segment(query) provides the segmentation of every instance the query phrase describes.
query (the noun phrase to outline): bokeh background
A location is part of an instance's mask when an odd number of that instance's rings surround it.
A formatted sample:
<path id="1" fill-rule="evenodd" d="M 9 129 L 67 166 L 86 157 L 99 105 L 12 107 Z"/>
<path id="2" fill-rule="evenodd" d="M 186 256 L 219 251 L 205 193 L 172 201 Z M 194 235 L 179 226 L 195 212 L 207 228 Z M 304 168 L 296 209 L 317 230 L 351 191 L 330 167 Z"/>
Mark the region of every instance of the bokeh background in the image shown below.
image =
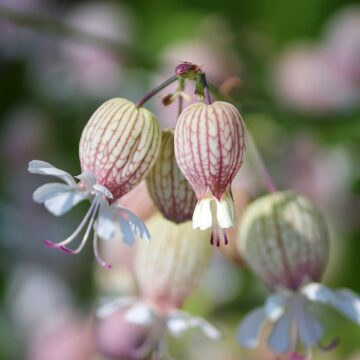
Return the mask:
<path id="1" fill-rule="evenodd" d="M 43 239 L 60 240 L 74 228 L 84 211 L 84 205 L 58 220 L 32 201 L 32 192 L 44 179 L 27 174 L 27 163 L 32 159 L 42 159 L 74 174 L 79 173 L 78 144 L 82 129 L 94 110 L 106 99 L 119 96 L 135 101 L 155 85 L 173 74 L 174 68 L 180 61 L 192 61 L 202 66 L 221 97 L 231 97 L 240 110 L 278 187 L 282 189 L 293 188 L 312 198 L 327 214 L 332 233 L 331 258 L 323 281 L 331 287 L 348 287 L 360 294 L 360 151 L 360 4 L 344 0 L 286 1 L 236 0 L 128 1 L 0 0 L 0 354 L 0 360 L 83 360 L 104 359 L 93 350 L 92 331 L 97 300 L 104 294 L 135 291 L 127 256 L 118 256 L 119 265 L 111 274 L 98 269 L 94 263 L 90 247 L 78 256 L 65 256 L 43 246 Z M 190 311 L 207 317 L 225 332 L 225 340 L 214 345 L 195 335 L 170 344 L 177 359 L 275 359 L 263 349 L 258 352 L 244 351 L 234 341 L 236 325 L 248 310 L 262 303 L 266 294 L 264 286 L 244 268 L 228 260 L 220 252 L 215 255 L 213 266 L 198 292 L 186 304 Z M 314 359 L 360 359 L 360 329 L 328 308 L 323 317 L 327 328 L 327 339 L 340 334 L 340 346 L 331 353 L 316 352 Z M 250 167 L 241 171 L 237 180 L 240 191 L 238 207 L 266 191 Z M 147 104 L 155 112 L 164 127 L 175 125 L 176 107 L 163 108 L 160 94 Z M 112 249 L 110 256 L 123 249 Z"/>

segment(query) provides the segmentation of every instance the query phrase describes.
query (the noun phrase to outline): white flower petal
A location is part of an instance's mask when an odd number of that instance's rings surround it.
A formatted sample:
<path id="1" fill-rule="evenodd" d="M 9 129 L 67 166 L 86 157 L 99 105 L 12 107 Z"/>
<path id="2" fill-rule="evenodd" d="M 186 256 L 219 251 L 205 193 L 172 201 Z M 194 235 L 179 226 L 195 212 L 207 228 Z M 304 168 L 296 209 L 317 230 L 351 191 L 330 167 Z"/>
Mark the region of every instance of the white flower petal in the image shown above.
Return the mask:
<path id="1" fill-rule="evenodd" d="M 221 339 L 222 336 L 219 330 L 217 330 L 214 326 L 204 319 L 200 317 L 192 317 L 189 319 L 190 325 L 191 327 L 200 329 L 206 337 L 207 337 L 212 340 L 217 340 Z"/>
<path id="2" fill-rule="evenodd" d="M 70 186 L 66 184 L 62 183 L 48 183 L 41 186 L 34 191 L 33 196 L 33 200 L 38 203 L 43 203 L 48 199 L 63 192 L 68 192 L 74 189 Z"/>
<path id="3" fill-rule="evenodd" d="M 82 181 L 85 185 L 88 190 L 91 190 L 96 183 L 96 179 L 94 175 L 90 172 L 89 171 L 85 171 L 80 174 L 81 175 L 76 176 L 76 178 Z"/>
<path id="4" fill-rule="evenodd" d="M 285 353 L 290 350 L 291 342 L 291 325 L 292 317 L 290 311 L 286 311 L 282 317 L 277 321 L 273 324 L 273 328 L 268 339 L 268 345 L 271 350 L 277 353 Z"/>
<path id="5" fill-rule="evenodd" d="M 266 302 L 265 307 L 266 313 L 268 318 L 272 321 L 276 321 L 283 315 L 285 311 L 285 307 L 287 306 L 290 299 L 290 294 L 286 292 L 279 292 L 281 293 L 276 293 L 269 296 Z"/>
<path id="6" fill-rule="evenodd" d="M 212 325 L 204 319 L 200 317 L 194 317 L 187 313 L 182 311 L 173 311 L 167 318 L 167 325 L 168 329 L 173 336 L 178 337 L 182 335 L 186 331 L 192 328 L 196 328 L 201 330 L 205 336 L 213 340 L 217 340 L 222 337 L 220 332 Z"/>
<path id="7" fill-rule="evenodd" d="M 301 293 L 305 295 L 309 300 L 322 303 L 329 304 L 331 303 L 334 296 L 334 292 L 325 286 L 319 283 L 310 283 L 305 286 L 301 289 Z"/>
<path id="8" fill-rule="evenodd" d="M 45 175 L 58 177 L 64 181 L 68 184 L 72 186 L 76 185 L 76 183 L 73 177 L 68 173 L 55 167 L 52 165 L 46 162 L 38 160 L 34 160 L 29 162 L 28 171 L 31 173 Z"/>
<path id="9" fill-rule="evenodd" d="M 201 230 L 205 230 L 212 227 L 212 218 L 213 218 L 211 210 L 211 203 L 212 199 L 206 198 L 204 198 L 198 202 L 195 208 L 193 215 L 192 223 L 193 229 L 197 229 L 198 228 Z"/>
<path id="10" fill-rule="evenodd" d="M 167 322 L 167 326 L 169 331 L 172 335 L 176 337 L 180 337 L 185 331 L 189 329 L 189 326 L 188 315 L 181 312 L 175 312 L 177 313 L 169 316 L 168 315 Z"/>
<path id="11" fill-rule="evenodd" d="M 219 227 L 224 229 L 229 228 L 230 228 L 234 225 L 235 213 L 234 202 L 228 192 L 225 192 L 220 202 L 216 199 L 216 214 L 217 220 Z"/>
<path id="12" fill-rule="evenodd" d="M 297 301 L 293 309 L 297 327 L 298 329 L 298 333 L 303 343 L 306 347 L 310 347 L 318 343 L 321 338 L 322 338 L 323 334 L 323 328 L 316 319 L 304 306 L 303 301 Z"/>
<path id="13" fill-rule="evenodd" d="M 125 313 L 125 320 L 133 324 L 146 326 L 147 327 L 153 324 L 156 319 L 156 316 L 149 306 L 143 303 L 138 303 L 134 305 Z"/>
<path id="14" fill-rule="evenodd" d="M 335 297 L 332 305 L 339 311 L 346 316 L 356 323 L 360 325 L 360 296 L 355 293 L 347 289 L 342 289 L 335 292 Z"/>
<path id="15" fill-rule="evenodd" d="M 342 289 L 337 291 L 333 291 L 321 284 L 313 283 L 304 287 L 301 291 L 308 299 L 322 303 L 327 304 L 333 307 L 346 316 L 358 324 L 360 324 L 360 296 L 346 289 Z"/>
<path id="16" fill-rule="evenodd" d="M 135 303 L 136 299 L 135 297 L 125 296 L 113 299 L 105 298 L 101 299 L 101 304 L 97 310 L 96 313 L 97 317 L 102 318 L 106 317 L 112 314 L 122 307 L 126 307 L 131 305 Z"/>
<path id="17" fill-rule="evenodd" d="M 263 307 L 259 307 L 248 314 L 242 322 L 238 328 L 236 337 L 241 346 L 248 348 L 256 348 L 258 345 L 261 329 L 263 325 L 267 318 L 265 308 Z"/>
<path id="18" fill-rule="evenodd" d="M 95 229 L 100 238 L 104 239 L 105 240 L 111 240 L 114 238 L 116 230 L 116 222 L 115 224 L 116 219 L 114 217 L 112 210 L 107 201 L 107 200 L 103 199 L 101 202 L 98 217 L 96 223 L 96 229 Z"/>
<path id="19" fill-rule="evenodd" d="M 45 206 L 50 212 L 56 216 L 60 216 L 67 212 L 73 207 L 83 200 L 87 198 L 87 194 L 86 193 L 74 191 L 71 190 L 66 192 L 60 192 L 49 197 L 43 202 Z"/>
<path id="20" fill-rule="evenodd" d="M 117 218 L 118 219 L 121 231 L 123 234 L 123 241 L 128 244 L 132 245 L 134 241 L 134 234 L 142 238 L 144 238 L 150 242 L 151 236 L 144 222 L 133 213 L 129 210 L 120 206 L 116 205 L 112 205 L 113 211 Z M 124 217 L 128 219 L 126 221 Z"/>
<path id="21" fill-rule="evenodd" d="M 105 197 L 109 199 L 113 199 L 113 196 L 111 192 L 104 186 L 99 184 L 95 184 L 93 187 L 93 188 L 96 192 L 100 193 L 105 196 Z"/>

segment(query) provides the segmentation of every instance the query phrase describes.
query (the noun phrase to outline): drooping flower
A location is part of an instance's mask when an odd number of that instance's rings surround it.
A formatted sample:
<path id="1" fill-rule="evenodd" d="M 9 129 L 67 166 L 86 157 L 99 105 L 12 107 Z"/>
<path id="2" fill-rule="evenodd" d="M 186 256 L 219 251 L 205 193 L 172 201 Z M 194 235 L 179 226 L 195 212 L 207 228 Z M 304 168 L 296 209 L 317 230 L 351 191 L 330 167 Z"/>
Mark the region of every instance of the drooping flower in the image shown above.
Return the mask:
<path id="1" fill-rule="evenodd" d="M 98 236 L 106 240 L 112 240 L 120 230 L 123 241 L 129 245 L 133 244 L 136 235 L 150 239 L 150 235 L 142 221 L 133 213 L 115 202 L 120 197 L 127 193 L 143 179 L 155 161 L 159 150 L 161 137 L 159 124 L 153 114 L 144 108 L 137 108 L 131 101 L 116 98 L 105 102 L 92 116 L 83 131 L 80 143 L 80 157 L 82 172 L 78 177 L 79 183 L 68 173 L 42 161 L 31 161 L 28 170 L 33 173 L 58 177 L 66 183 L 52 183 L 43 185 L 34 192 L 34 200 L 39 203 L 43 203 L 49 211 L 58 216 L 63 214 L 81 201 L 86 199 L 90 200 L 91 205 L 85 216 L 73 234 L 63 241 L 57 244 L 50 241 L 45 242 L 47 246 L 58 248 L 64 252 L 74 254 L 80 252 L 89 238 L 92 228 L 94 228 L 94 250 L 96 258 L 101 265 L 109 269 L 110 265 L 101 260 L 98 252 L 97 241 Z M 67 247 L 78 236 L 86 225 L 86 231 L 78 249 L 72 250 Z"/>
<path id="2" fill-rule="evenodd" d="M 240 114 L 231 103 L 217 101 L 209 105 L 204 103 L 196 103 L 186 108 L 180 116 L 175 131 L 175 154 L 180 169 L 195 191 L 198 201 L 193 216 L 193 227 L 203 230 L 213 227 L 225 229 L 233 226 L 235 214 L 233 201 L 231 193 L 231 183 L 242 164 L 245 147 L 244 136 L 244 126 Z"/>
<path id="3" fill-rule="evenodd" d="M 99 308 L 98 314 L 100 318 L 107 317 L 124 307 L 128 307 L 124 317 L 129 323 L 148 328 L 148 338 L 136 351 L 134 355 L 141 360 L 151 353 L 161 353 L 165 351 L 165 342 L 164 335 L 166 331 L 177 338 L 187 330 L 193 328 L 198 328 L 208 337 L 213 340 L 221 338 L 220 332 L 205 320 L 196 316 L 192 316 L 180 309 L 184 302 L 195 290 L 208 266 L 212 255 L 211 247 L 207 246 L 208 232 L 193 231 L 190 221 L 179 225 L 162 218 L 160 214 L 156 214 L 147 224 L 150 230 L 154 235 L 151 246 L 144 246 L 146 243 L 138 243 L 137 253 L 135 261 L 135 273 L 139 287 L 140 295 L 138 299 L 125 297 L 108 302 L 103 306 Z"/>
<path id="4" fill-rule="evenodd" d="M 66 253 L 75 254 L 80 252 L 87 242 L 93 227 L 93 243 L 95 256 L 100 265 L 110 268 L 112 266 L 104 262 L 99 255 L 97 242 L 99 237 L 105 240 L 112 240 L 118 230 L 123 234 L 123 241 L 130 245 L 134 242 L 135 238 L 134 234 L 150 239 L 150 235 L 144 223 L 134 214 L 128 210 L 116 204 L 109 204 L 113 199 L 112 193 L 104 186 L 98 183 L 95 178 L 91 173 L 85 171 L 75 178 L 81 180 L 77 183 L 73 177 L 68 173 L 62 170 L 58 169 L 52 165 L 42 161 L 34 160 L 29 163 L 28 171 L 32 173 L 57 177 L 65 183 L 48 183 L 41 186 L 34 192 L 33 197 L 34 201 L 43 204 L 50 212 L 56 216 L 60 216 L 66 213 L 80 202 L 87 199 L 92 203 L 83 219 L 74 232 L 66 239 L 59 243 L 54 243 L 48 240 L 44 241 L 47 246 L 57 248 Z M 66 246 L 74 241 L 86 226 L 85 234 L 79 246 L 73 251 Z"/>
<path id="5" fill-rule="evenodd" d="M 168 129 L 163 131 L 162 135 L 161 148 L 157 161 L 147 176 L 146 181 L 149 192 L 154 202 L 165 218 L 175 222 L 179 223 L 191 220 L 196 203 L 196 196 L 190 185 L 184 177 L 179 168 L 175 159 L 174 144 L 174 130 Z"/>
<path id="6" fill-rule="evenodd" d="M 360 325 L 360 298 L 357 294 L 345 289 L 334 291 L 319 283 L 328 259 L 329 235 L 326 223 L 322 214 L 309 200 L 290 191 L 285 191 L 271 194 L 263 197 L 251 204 L 245 212 L 240 227 L 238 242 L 238 248 L 249 266 L 273 291 L 266 301 L 265 305 L 252 311 L 244 320 L 240 326 L 237 334 L 238 340 L 243 347 L 254 348 L 258 345 L 262 327 L 265 323 L 269 323 L 273 326 L 267 341 L 269 348 L 276 353 L 289 353 L 292 360 L 307 359 L 314 345 L 318 345 L 323 348 L 332 349 L 338 341 L 334 341 L 326 347 L 320 344 L 324 331 L 313 308 L 314 302 L 330 305 L 355 322 Z M 300 354 L 300 347 L 301 343 L 306 351 L 305 355 Z"/>
<path id="7" fill-rule="evenodd" d="M 150 170 L 156 159 L 160 148 L 161 134 L 159 123 L 153 114 L 143 107 L 138 108 L 134 103 L 122 98 L 115 98 L 107 101 L 98 108 L 89 120 L 82 133 L 79 149 L 81 166 L 82 170 L 90 172 L 94 175 L 98 183 L 108 188 L 115 200 L 128 192 L 143 179 Z"/>

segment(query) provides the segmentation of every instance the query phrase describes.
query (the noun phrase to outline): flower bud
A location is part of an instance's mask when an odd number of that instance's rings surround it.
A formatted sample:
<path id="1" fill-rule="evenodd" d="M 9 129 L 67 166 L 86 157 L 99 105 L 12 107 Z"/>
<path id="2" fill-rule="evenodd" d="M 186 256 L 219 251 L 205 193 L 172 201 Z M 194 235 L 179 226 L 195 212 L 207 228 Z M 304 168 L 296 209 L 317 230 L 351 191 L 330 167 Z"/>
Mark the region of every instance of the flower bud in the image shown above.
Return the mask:
<path id="1" fill-rule="evenodd" d="M 321 213 L 309 200 L 290 191 L 284 191 L 267 195 L 253 202 L 245 211 L 241 222 L 239 235 L 237 243 L 239 251 L 243 256 L 250 267 L 263 281 L 273 288 L 284 287 L 295 290 L 306 282 L 311 281 L 318 281 L 322 275 L 328 259 L 329 235 L 325 219 Z"/>
<path id="2" fill-rule="evenodd" d="M 122 98 L 115 98 L 107 101 L 97 109 L 88 122 L 83 131 L 80 142 L 80 158 L 82 171 L 88 171 L 94 174 L 98 183 L 109 189 L 115 199 L 120 197 L 129 191 L 144 178 L 156 159 L 160 146 L 160 127 L 158 121 L 152 113 L 144 108 L 137 108 L 134 103 Z"/>
<path id="3" fill-rule="evenodd" d="M 231 183 L 241 166 L 245 149 L 244 136 L 244 128 L 240 114 L 234 106 L 229 103 L 217 101 L 209 105 L 202 103 L 196 103 L 186 108 L 179 117 L 175 132 L 175 154 L 180 169 L 195 191 L 198 201 L 193 217 L 193 228 L 205 229 L 217 225 L 221 228 L 231 228 L 234 223 L 234 206 L 230 190 Z"/>
<path id="4" fill-rule="evenodd" d="M 197 230 L 193 230 L 190 222 L 183 223 L 178 225 L 163 218 L 160 214 L 155 214 L 147 223 L 148 228 L 153 234 L 153 238 L 151 244 L 144 242 L 139 242 L 135 262 L 135 272 L 138 282 L 140 291 L 142 298 L 148 300 L 157 305 L 160 309 L 165 310 L 175 307 L 180 307 L 186 299 L 197 287 L 210 262 L 212 254 L 212 248 L 208 246 L 209 232 L 202 232 Z"/>
<path id="5" fill-rule="evenodd" d="M 143 360 L 136 356 L 138 349 L 145 343 L 149 333 L 149 328 L 139 325 L 133 324 L 125 320 L 125 314 L 127 310 L 126 308 L 121 308 L 112 314 L 99 320 L 96 328 L 95 337 L 95 342 L 97 351 L 108 359 L 119 360 Z"/>
<path id="6" fill-rule="evenodd" d="M 186 221 L 191 220 L 196 203 L 196 196 L 190 185 L 182 174 L 176 162 L 174 148 L 174 132 L 171 128 L 162 132 L 161 148 L 160 153 L 155 164 L 149 173 L 146 180 L 150 195 L 158 208 L 164 217 L 176 223 L 180 223 Z"/>

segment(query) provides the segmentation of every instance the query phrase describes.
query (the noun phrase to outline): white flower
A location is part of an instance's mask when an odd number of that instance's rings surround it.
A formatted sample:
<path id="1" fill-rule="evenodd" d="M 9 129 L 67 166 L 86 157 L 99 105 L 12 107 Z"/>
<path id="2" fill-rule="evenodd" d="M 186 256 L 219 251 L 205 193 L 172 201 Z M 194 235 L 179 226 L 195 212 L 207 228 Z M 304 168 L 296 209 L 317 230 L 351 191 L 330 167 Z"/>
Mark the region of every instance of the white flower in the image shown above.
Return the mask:
<path id="1" fill-rule="evenodd" d="M 134 214 L 128 210 L 118 205 L 110 204 L 113 197 L 112 193 L 104 186 L 97 183 L 95 176 L 89 172 L 84 172 L 77 176 L 78 182 L 68 173 L 55 167 L 46 162 L 34 160 L 29 163 L 28 171 L 32 173 L 57 177 L 61 179 L 64 183 L 48 183 L 41 186 L 34 192 L 33 197 L 35 202 L 42 203 L 53 214 L 57 216 L 63 215 L 76 205 L 81 201 L 88 199 L 91 203 L 90 207 L 79 225 L 73 233 L 66 239 L 60 243 L 56 243 L 46 240 L 45 243 L 47 246 L 57 248 L 66 253 L 75 254 L 80 252 L 86 243 L 93 227 L 94 238 L 93 243 L 95 256 L 100 265 L 107 268 L 111 268 L 111 265 L 103 261 L 99 255 L 97 241 L 98 236 L 105 240 L 113 240 L 118 229 L 122 233 L 124 242 L 129 245 L 133 245 L 136 235 L 150 239 L 150 235 L 144 223 Z M 79 246 L 74 250 L 69 249 L 67 245 L 77 238 L 86 225 L 85 233 Z"/>
<path id="2" fill-rule="evenodd" d="M 164 313 L 159 311 L 155 305 L 142 301 L 133 297 L 123 297 L 110 300 L 106 300 L 97 310 L 97 317 L 102 318 L 109 316 L 122 307 L 129 307 L 125 314 L 125 320 L 132 324 L 143 326 L 150 329 L 148 338 L 142 346 L 137 349 L 134 355 L 137 358 L 144 358 L 153 351 L 158 352 L 158 358 L 171 358 L 167 352 L 165 341 L 165 331 L 177 338 L 184 334 L 187 330 L 194 329 L 198 329 L 207 337 L 212 340 L 218 340 L 222 338 L 221 333 L 212 325 L 204 319 L 200 317 L 192 315 L 188 313 L 175 308 Z"/>
<path id="3" fill-rule="evenodd" d="M 291 359 L 295 360 L 306 359 L 312 346 L 317 345 L 325 349 L 329 350 L 336 346 L 337 341 L 333 341 L 329 346 L 323 347 L 320 343 L 323 336 L 323 329 L 310 306 L 315 302 L 332 306 L 333 307 L 356 323 L 360 325 L 360 298 L 357 294 L 345 289 L 334 291 L 318 283 L 310 283 L 300 288 L 296 293 L 289 290 L 281 290 L 269 296 L 264 306 L 258 308 L 252 311 L 243 321 L 238 328 L 237 339 L 242 346 L 248 348 L 256 348 L 259 342 L 261 330 L 264 324 L 269 321 L 272 325 L 272 329 L 267 340 L 268 345 L 271 350 L 276 353 L 291 353 Z M 308 354 L 304 356 L 299 354 L 298 348 L 301 341 Z M 292 329 L 295 329 L 296 335 L 296 340 L 294 345 L 292 342 L 293 338 Z"/>

